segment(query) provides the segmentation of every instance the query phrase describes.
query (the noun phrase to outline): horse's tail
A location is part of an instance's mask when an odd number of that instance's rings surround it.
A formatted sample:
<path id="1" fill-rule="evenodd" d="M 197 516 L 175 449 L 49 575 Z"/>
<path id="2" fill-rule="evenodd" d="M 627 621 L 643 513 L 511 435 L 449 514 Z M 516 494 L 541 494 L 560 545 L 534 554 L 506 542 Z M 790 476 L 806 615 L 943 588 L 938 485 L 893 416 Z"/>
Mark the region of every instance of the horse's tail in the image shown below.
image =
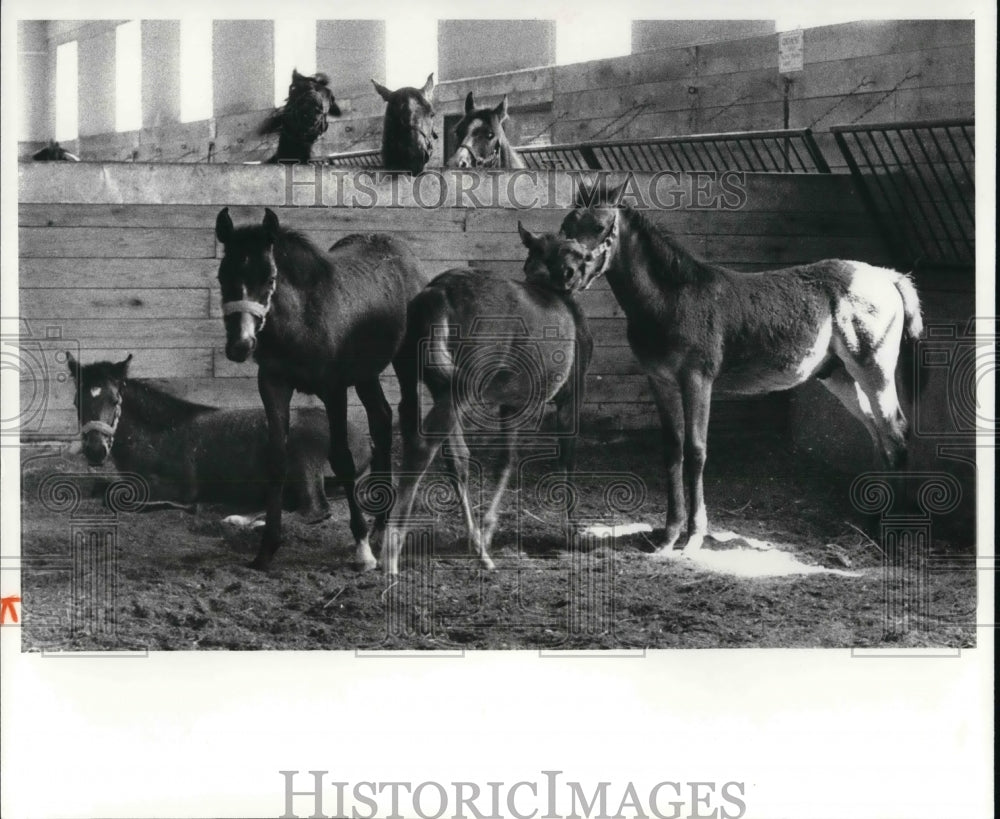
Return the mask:
<path id="1" fill-rule="evenodd" d="M 399 418 L 400 430 L 405 452 L 421 448 L 419 393 L 421 381 L 432 391 L 449 381 L 454 365 L 446 340 L 449 311 L 445 295 L 439 289 L 427 288 L 414 297 L 408 306 L 406 332 L 393 362 L 400 389 Z"/>
<path id="2" fill-rule="evenodd" d="M 915 354 L 915 344 L 923 333 L 923 319 L 919 297 L 911 276 L 904 273 L 898 273 L 894 283 L 902 298 L 905 321 L 900 354 L 900 372 L 904 389 L 915 404 L 919 399 L 919 393 L 923 380 L 916 377 L 916 367 L 920 365 Z"/>
<path id="3" fill-rule="evenodd" d="M 913 341 L 919 339 L 923 332 L 923 322 L 920 301 L 914 284 L 910 275 L 900 273 L 894 283 L 902 299 L 906 323 L 904 329 L 905 337 Z"/>

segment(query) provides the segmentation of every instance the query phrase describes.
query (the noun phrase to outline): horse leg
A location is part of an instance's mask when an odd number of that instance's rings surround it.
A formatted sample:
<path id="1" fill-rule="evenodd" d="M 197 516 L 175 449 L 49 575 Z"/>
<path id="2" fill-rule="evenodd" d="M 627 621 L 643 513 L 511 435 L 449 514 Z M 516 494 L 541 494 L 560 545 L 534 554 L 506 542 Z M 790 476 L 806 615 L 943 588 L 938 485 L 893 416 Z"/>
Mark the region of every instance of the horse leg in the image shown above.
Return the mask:
<path id="1" fill-rule="evenodd" d="M 404 449 L 403 460 L 397 491 L 397 497 L 384 539 L 383 558 L 384 570 L 391 575 L 399 574 L 398 563 L 420 481 L 443 443 L 454 427 L 457 419 L 449 396 L 434 405 L 424 420 L 424 435 L 426 439 L 421 446 L 412 446 Z"/>
<path id="2" fill-rule="evenodd" d="M 398 411 L 401 437 L 404 449 L 421 446 L 420 433 L 419 381 L 416 355 L 411 349 L 403 348 L 392 363 L 399 384 L 400 396 Z"/>
<path id="3" fill-rule="evenodd" d="M 572 538 L 576 508 L 573 486 L 576 458 L 576 424 L 579 407 L 579 392 L 574 389 L 566 389 L 555 396 L 556 413 L 555 421 L 558 438 L 558 465 L 569 488 L 566 494 L 567 506 L 563 513 L 562 523 L 569 542 Z"/>
<path id="4" fill-rule="evenodd" d="M 287 439 L 289 427 L 289 409 L 293 389 L 288 383 L 269 377 L 262 368 L 258 372 L 258 388 L 264 406 L 268 427 L 268 439 L 266 459 L 267 487 L 265 510 L 265 527 L 258 553 L 250 565 L 254 568 L 266 569 L 280 545 L 284 485 L 287 467 Z"/>
<path id="5" fill-rule="evenodd" d="M 669 557 L 682 531 L 685 514 L 685 499 L 682 473 L 684 430 L 684 409 L 681 388 L 674 373 L 658 373 L 654 376 L 650 376 L 649 381 L 661 422 L 664 457 L 667 474 L 668 504 L 664 541 L 654 554 L 658 557 Z"/>
<path id="6" fill-rule="evenodd" d="M 838 366 L 829 376 L 817 380 L 839 400 L 850 413 L 862 423 L 876 446 L 881 448 L 879 436 L 870 402 L 860 386 L 852 379 L 843 366 Z"/>
<path id="7" fill-rule="evenodd" d="M 707 439 L 711 402 L 712 380 L 704 374 L 694 371 L 690 371 L 685 374 L 683 385 L 683 397 L 685 413 L 685 433 L 683 467 L 691 503 L 688 520 L 688 539 L 683 552 L 689 555 L 700 549 L 708 530 L 708 515 L 704 497 L 703 472 L 707 457 Z"/>
<path id="8" fill-rule="evenodd" d="M 334 473 L 343 485 L 349 508 L 350 528 L 356 544 L 356 563 L 361 570 L 375 569 L 376 561 L 369 545 L 367 524 L 357 502 L 355 490 L 356 467 L 347 440 L 347 389 L 339 386 L 332 389 L 322 397 L 327 412 L 330 438 L 329 462 Z"/>
<path id="9" fill-rule="evenodd" d="M 908 423 L 900 405 L 895 384 L 895 355 L 890 356 L 885 353 L 883 347 L 864 365 L 850 357 L 844 361 L 847 371 L 867 398 L 876 434 L 875 439 L 887 469 L 905 469 L 907 453 Z"/>
<path id="10" fill-rule="evenodd" d="M 482 547 L 484 554 L 490 545 L 498 524 L 500 503 L 505 492 L 512 472 L 516 439 L 516 434 L 501 422 L 501 432 L 503 440 L 503 449 L 498 474 L 492 499 L 483 520 Z"/>
<path id="11" fill-rule="evenodd" d="M 452 478 L 464 515 L 471 548 L 479 557 L 485 568 L 492 570 L 494 566 L 486 551 L 488 544 L 484 539 L 482 531 L 476 524 L 468 492 L 469 478 L 469 462 L 470 454 L 461 427 L 456 418 L 456 422 L 449 435 L 447 456 L 452 468 Z"/>
<path id="12" fill-rule="evenodd" d="M 373 479 L 382 478 L 391 485 L 392 410 L 386 399 L 379 379 L 375 376 L 372 380 L 358 383 L 355 389 L 366 410 L 368 422 L 373 444 L 371 464 L 371 475 Z M 375 515 L 371 539 L 376 545 L 382 540 L 390 508 Z"/>

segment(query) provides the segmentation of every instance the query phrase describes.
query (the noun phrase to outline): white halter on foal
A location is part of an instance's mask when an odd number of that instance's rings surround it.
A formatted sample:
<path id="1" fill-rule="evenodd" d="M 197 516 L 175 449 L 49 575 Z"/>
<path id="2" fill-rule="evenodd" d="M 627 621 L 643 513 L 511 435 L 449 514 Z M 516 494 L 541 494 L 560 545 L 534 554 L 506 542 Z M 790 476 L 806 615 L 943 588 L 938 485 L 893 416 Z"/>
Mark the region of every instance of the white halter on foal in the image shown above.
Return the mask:
<path id="1" fill-rule="evenodd" d="M 610 266 L 612 255 L 611 251 L 618 239 L 619 231 L 619 221 L 618 210 L 613 211 L 613 219 L 611 231 L 606 239 L 604 240 L 594 249 L 593 254 L 603 253 L 603 257 L 600 269 L 595 272 L 589 279 L 583 289 L 589 289 L 590 285 L 597 279 L 604 275 Z"/>
<path id="2" fill-rule="evenodd" d="M 80 430 L 81 436 L 86 434 L 91 431 L 95 431 L 104 435 L 113 440 L 115 434 L 122 414 L 122 406 L 123 400 L 120 394 L 115 405 L 114 413 L 112 423 L 108 424 L 100 420 L 92 420 L 83 425 Z"/>
<path id="3" fill-rule="evenodd" d="M 270 279 L 268 292 L 264 303 L 246 299 L 223 302 L 222 307 L 224 317 L 236 313 L 247 313 L 261 320 L 257 332 L 261 331 L 265 325 L 267 316 L 271 307 L 272 300 L 277 284 L 277 276 L 273 275 Z"/>

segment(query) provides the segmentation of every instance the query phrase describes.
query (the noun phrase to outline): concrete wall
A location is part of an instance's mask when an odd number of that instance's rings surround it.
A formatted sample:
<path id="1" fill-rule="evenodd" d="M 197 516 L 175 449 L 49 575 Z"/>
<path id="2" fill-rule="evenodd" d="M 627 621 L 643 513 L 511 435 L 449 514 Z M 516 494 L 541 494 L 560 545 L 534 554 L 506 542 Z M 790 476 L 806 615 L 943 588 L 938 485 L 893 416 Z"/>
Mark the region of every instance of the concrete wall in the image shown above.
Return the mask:
<path id="1" fill-rule="evenodd" d="M 48 140 L 54 132 L 54 111 L 50 101 L 52 95 L 49 88 L 49 70 L 48 65 L 50 58 L 46 25 L 45 21 L 18 21 L 18 81 L 19 109 L 22 115 L 18 130 L 18 140 L 24 142 L 40 142 Z"/>
<path id="2" fill-rule="evenodd" d="M 774 20 L 633 20 L 631 27 L 631 53 L 670 48 L 683 47 L 730 40 L 744 39 L 755 36 L 773 34 L 776 29 Z"/>
<path id="3" fill-rule="evenodd" d="M 116 45 L 114 29 L 107 29 L 80 41 L 78 46 L 79 74 L 79 132 L 81 137 L 93 136 L 115 131 L 115 61 Z"/>
<path id="4" fill-rule="evenodd" d="M 550 143 L 788 127 L 812 127 L 829 162 L 836 167 L 842 160 L 827 130 L 836 124 L 969 116 L 974 113 L 974 29 L 972 21 L 927 20 L 923 21 L 872 21 L 806 29 L 803 71 L 783 76 L 777 72 L 777 34 L 660 50 L 570 65 L 521 69 L 530 63 L 552 62 L 539 56 L 519 63 L 519 69 L 482 77 L 489 62 L 479 59 L 476 78 L 439 82 L 435 106 L 442 117 L 460 113 L 466 93 L 471 90 L 483 104 L 494 104 L 507 92 L 511 110 L 509 132 L 514 144 Z M 254 161 L 272 154 L 276 139 L 255 137 L 254 129 L 272 108 L 272 86 L 263 65 L 271 46 L 270 23 L 226 21 L 227 31 L 247 25 L 243 35 L 262 41 L 251 50 L 238 36 L 216 50 L 227 66 L 242 65 L 252 52 L 258 60 L 245 74 L 227 68 L 227 78 L 216 82 L 217 121 L 147 128 L 126 140 L 112 132 L 84 137 L 77 150 L 87 160 L 128 160 L 136 150 L 139 161 L 206 161 L 212 141 L 215 161 Z M 346 115 L 334 121 L 316 148 L 317 155 L 379 147 L 383 104 L 368 82 L 368 75 L 384 71 L 383 35 L 377 21 L 326 21 L 320 24 L 317 46 L 318 67 L 332 76 L 334 92 Z M 49 47 L 68 38 L 100 36 L 112 23 L 49 23 Z M 445 36 L 462 53 L 461 26 L 474 21 L 444 21 Z M 440 48 L 442 63 L 449 58 L 450 48 Z M 444 161 L 440 150 L 431 162 Z"/>
<path id="5" fill-rule="evenodd" d="M 342 97 L 347 98 L 372 91 L 371 78 L 384 83 L 386 70 L 385 20 L 318 20 L 317 25 L 316 65 L 318 71 L 325 72 L 330 76 L 338 102 Z"/>
<path id="6" fill-rule="evenodd" d="M 265 20 L 215 20 L 213 24 L 213 107 L 215 118 L 273 107 L 274 89 L 274 60 L 273 22 Z"/>
<path id="7" fill-rule="evenodd" d="M 176 20 L 143 20 L 141 30 L 142 64 L 142 119 L 144 130 L 178 123 L 180 118 L 180 22 Z"/>
<path id="8" fill-rule="evenodd" d="M 439 20 L 438 25 L 438 76 L 441 81 L 483 76 L 538 66 L 554 65 L 556 53 L 556 23 L 551 20 Z"/>

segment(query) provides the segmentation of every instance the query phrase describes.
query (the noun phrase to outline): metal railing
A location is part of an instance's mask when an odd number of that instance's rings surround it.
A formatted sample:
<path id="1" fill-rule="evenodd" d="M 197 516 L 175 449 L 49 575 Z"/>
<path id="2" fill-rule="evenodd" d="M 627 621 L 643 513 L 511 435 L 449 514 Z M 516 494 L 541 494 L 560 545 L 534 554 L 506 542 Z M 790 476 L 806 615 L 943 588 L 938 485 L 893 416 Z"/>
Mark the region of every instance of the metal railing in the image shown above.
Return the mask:
<path id="1" fill-rule="evenodd" d="M 379 149 L 363 150 L 329 155 L 320 160 L 322 164 L 342 168 L 379 168 L 381 164 L 381 153 Z"/>
<path id="2" fill-rule="evenodd" d="M 831 130 L 868 207 L 900 266 L 910 268 L 922 265 L 972 267 L 975 261 L 975 181 L 974 118 L 867 125 L 835 126 Z"/>
<path id="3" fill-rule="evenodd" d="M 726 171 L 801 173 L 829 173 L 830 169 L 808 128 L 662 137 L 631 140 L 519 147 L 519 151 L 529 168 L 655 172 L 665 170 L 689 172 L 696 171 Z"/>

